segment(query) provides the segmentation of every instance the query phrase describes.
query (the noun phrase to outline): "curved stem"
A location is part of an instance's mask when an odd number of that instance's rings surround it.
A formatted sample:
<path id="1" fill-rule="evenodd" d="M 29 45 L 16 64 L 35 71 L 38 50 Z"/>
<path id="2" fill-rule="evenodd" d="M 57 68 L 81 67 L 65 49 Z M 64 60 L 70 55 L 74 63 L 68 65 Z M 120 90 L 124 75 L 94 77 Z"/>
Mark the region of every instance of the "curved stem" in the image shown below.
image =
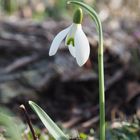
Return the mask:
<path id="1" fill-rule="evenodd" d="M 100 114 L 100 140 L 105 140 L 105 100 L 104 83 L 104 64 L 103 59 L 104 61 L 103 56 L 103 35 L 101 22 L 96 12 L 89 6 L 81 2 L 77 1 L 73 0 L 75 1 L 68 1 L 68 4 L 72 3 L 84 8 L 90 15 L 95 22 L 96 24 L 96 28 L 99 35 L 99 40 L 98 57 L 98 63 L 99 79 L 99 98 Z"/>

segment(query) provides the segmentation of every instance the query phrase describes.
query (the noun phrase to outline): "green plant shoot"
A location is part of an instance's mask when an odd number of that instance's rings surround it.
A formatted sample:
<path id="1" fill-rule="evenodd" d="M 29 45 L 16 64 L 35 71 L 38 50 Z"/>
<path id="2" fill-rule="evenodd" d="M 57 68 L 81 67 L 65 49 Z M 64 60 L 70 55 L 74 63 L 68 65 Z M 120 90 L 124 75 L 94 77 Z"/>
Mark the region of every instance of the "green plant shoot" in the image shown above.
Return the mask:
<path id="1" fill-rule="evenodd" d="M 87 5 L 82 2 L 76 1 L 68 1 L 68 4 L 75 4 L 85 9 L 90 15 L 95 22 L 96 24 L 96 28 L 99 35 L 99 39 L 98 56 L 98 63 L 99 79 L 99 99 L 100 115 L 100 140 L 105 140 L 105 99 L 104 95 L 105 97 L 104 88 L 104 66 L 103 59 L 104 61 L 103 56 L 103 38 L 102 25 L 98 15 L 91 7 Z"/>

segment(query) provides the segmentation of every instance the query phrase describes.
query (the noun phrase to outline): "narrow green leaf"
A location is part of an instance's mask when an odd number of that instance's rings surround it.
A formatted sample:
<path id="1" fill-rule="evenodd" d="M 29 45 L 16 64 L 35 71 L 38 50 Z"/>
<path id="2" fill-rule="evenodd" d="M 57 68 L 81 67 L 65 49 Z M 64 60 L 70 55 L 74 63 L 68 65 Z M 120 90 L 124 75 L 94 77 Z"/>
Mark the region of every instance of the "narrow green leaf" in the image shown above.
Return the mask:
<path id="1" fill-rule="evenodd" d="M 1 111 L 0 116 L 0 126 L 2 126 L 6 129 L 6 133 L 10 140 L 22 140 L 21 135 L 21 128 L 15 123 L 15 119 L 8 114 L 6 113 L 8 112 L 3 112 L 6 110 L 2 110 L 0 107 L 0 113 Z"/>
<path id="2" fill-rule="evenodd" d="M 41 108 L 35 103 L 31 101 L 29 101 L 29 104 L 34 111 L 38 116 L 49 132 L 56 140 L 69 140 L 68 138 L 61 130 L 52 120 L 42 109 L 43 108 Z"/>

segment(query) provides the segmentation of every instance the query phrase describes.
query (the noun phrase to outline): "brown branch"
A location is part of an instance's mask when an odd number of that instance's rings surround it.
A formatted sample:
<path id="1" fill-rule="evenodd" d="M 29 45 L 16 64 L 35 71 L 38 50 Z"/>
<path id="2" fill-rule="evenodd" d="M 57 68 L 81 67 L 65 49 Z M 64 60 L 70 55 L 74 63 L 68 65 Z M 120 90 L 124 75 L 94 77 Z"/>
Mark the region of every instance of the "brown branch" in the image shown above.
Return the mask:
<path id="1" fill-rule="evenodd" d="M 23 111 L 27 122 L 29 126 L 31 132 L 34 140 L 38 140 L 38 139 L 32 126 L 32 124 L 27 111 L 24 105 L 20 105 L 20 107 Z"/>

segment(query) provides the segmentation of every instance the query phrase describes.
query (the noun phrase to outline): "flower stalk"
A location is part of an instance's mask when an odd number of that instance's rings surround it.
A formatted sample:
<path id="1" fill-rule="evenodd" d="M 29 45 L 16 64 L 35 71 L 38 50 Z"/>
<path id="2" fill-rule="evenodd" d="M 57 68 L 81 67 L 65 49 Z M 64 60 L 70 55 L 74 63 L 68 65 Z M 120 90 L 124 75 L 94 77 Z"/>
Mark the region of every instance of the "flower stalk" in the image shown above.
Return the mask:
<path id="1" fill-rule="evenodd" d="M 103 35 L 101 22 L 96 12 L 89 6 L 81 2 L 73 0 L 74 1 L 68 1 L 68 4 L 75 4 L 85 9 L 90 15 L 95 22 L 96 24 L 96 28 L 99 36 L 99 40 L 98 55 L 98 66 L 99 82 L 99 99 L 100 115 L 100 140 L 105 140 L 105 99 L 104 82 L 104 64 L 103 59 L 104 61 L 103 56 Z"/>

